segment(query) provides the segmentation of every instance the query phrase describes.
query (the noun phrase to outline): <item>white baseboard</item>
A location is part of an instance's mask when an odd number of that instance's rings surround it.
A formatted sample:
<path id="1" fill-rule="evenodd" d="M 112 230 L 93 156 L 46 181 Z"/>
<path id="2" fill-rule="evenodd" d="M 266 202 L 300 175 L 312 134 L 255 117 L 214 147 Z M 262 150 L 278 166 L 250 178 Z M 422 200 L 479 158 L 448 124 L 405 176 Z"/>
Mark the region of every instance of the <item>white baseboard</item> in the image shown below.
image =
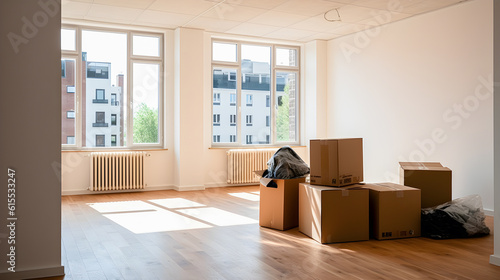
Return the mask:
<path id="1" fill-rule="evenodd" d="M 143 189 L 133 190 L 127 190 L 107 191 L 99 191 L 101 192 L 91 191 L 87 189 L 85 190 L 63 190 L 62 192 L 62 196 L 75 195 L 91 195 L 95 194 L 114 193 L 137 192 L 150 191 L 169 190 L 176 189 L 176 187 L 174 186 L 147 186 Z"/>
<path id="2" fill-rule="evenodd" d="M 500 256 L 492 255 L 490 257 L 490 264 L 497 265 L 495 266 L 500 266 Z"/>
<path id="3" fill-rule="evenodd" d="M 178 191 L 192 191 L 205 190 L 205 186 L 203 185 L 190 185 L 186 186 L 175 186 L 174 189 Z"/>
<path id="4" fill-rule="evenodd" d="M 65 275 L 63 266 L 59 266 L 57 267 L 46 268 L 40 269 L 26 270 L 20 271 L 16 270 L 16 272 L 4 272 L 0 273 L 0 279 L 7 280 L 31 279 L 35 278 L 50 277 L 60 276 Z"/>
<path id="5" fill-rule="evenodd" d="M 204 185 L 206 186 L 204 187 L 208 188 L 223 187 L 232 187 L 249 186 L 257 186 L 261 183 L 255 183 L 237 184 L 219 183 L 208 183 Z"/>
<path id="6" fill-rule="evenodd" d="M 494 211 L 492 210 L 487 209 L 483 209 L 484 212 L 486 216 L 494 216 Z"/>

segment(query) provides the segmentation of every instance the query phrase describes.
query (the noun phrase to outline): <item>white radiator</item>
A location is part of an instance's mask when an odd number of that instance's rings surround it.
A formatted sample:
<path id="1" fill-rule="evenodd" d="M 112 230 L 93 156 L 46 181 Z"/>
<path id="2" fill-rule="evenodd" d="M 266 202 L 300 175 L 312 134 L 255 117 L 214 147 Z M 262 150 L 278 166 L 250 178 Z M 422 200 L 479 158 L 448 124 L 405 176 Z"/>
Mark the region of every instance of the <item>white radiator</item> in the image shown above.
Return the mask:
<path id="1" fill-rule="evenodd" d="M 91 156 L 90 165 L 91 174 L 90 177 L 91 182 L 90 191 L 96 191 L 130 190 L 139 189 L 144 189 L 144 159 L 147 153 L 140 151 L 135 152 L 93 152 L 89 155 Z"/>
<path id="2" fill-rule="evenodd" d="M 236 149 L 227 151 L 228 173 L 228 178 L 227 182 L 230 184 L 234 184 L 255 183 L 259 182 L 259 178 L 254 173 L 254 171 L 267 169 L 267 161 L 273 156 L 277 149 Z"/>

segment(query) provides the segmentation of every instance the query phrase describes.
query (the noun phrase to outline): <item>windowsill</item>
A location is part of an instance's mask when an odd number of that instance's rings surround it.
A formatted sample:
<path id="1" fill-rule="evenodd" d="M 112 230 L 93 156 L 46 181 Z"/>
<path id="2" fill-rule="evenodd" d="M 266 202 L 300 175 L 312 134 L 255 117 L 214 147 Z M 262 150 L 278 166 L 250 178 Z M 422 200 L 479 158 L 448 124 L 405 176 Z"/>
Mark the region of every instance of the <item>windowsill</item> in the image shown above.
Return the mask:
<path id="1" fill-rule="evenodd" d="M 92 103 L 103 104 L 108 104 L 108 100 L 106 99 L 94 99 L 93 98 Z"/>
<path id="2" fill-rule="evenodd" d="M 168 151 L 168 149 L 162 148 L 145 148 L 137 147 L 139 148 L 119 147 L 104 147 L 100 148 L 94 147 L 90 147 L 92 148 L 81 148 L 77 149 L 67 148 L 68 149 L 62 148 L 61 151 L 62 153 L 69 152 L 115 152 L 134 151 Z"/>
<path id="3" fill-rule="evenodd" d="M 308 146 L 298 145 L 293 145 L 295 146 L 287 145 L 265 145 L 267 146 L 261 145 L 256 145 L 248 144 L 245 146 L 213 146 L 208 148 L 211 149 L 226 149 L 224 150 L 231 149 L 265 149 L 276 148 L 280 148 L 284 146 L 290 146 L 292 149 L 297 148 L 305 148 Z"/>

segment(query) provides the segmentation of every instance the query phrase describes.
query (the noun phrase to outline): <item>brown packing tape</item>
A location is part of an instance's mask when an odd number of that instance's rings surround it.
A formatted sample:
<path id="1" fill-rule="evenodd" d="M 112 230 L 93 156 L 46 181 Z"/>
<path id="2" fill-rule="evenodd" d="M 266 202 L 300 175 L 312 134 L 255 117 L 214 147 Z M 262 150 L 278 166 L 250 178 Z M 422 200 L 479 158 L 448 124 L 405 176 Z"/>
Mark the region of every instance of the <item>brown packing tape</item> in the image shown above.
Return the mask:
<path id="1" fill-rule="evenodd" d="M 397 188 L 393 186 L 388 185 L 380 183 L 376 183 L 375 185 L 386 187 L 392 189 L 396 191 L 396 197 L 399 198 L 404 198 L 404 191 Z"/>
<path id="2" fill-rule="evenodd" d="M 342 189 L 342 196 L 344 197 L 349 196 L 349 189 Z"/>
<path id="3" fill-rule="evenodd" d="M 325 178 L 329 173 L 329 166 L 328 145 L 328 141 L 321 141 L 321 151 L 320 155 L 321 159 L 321 170 L 320 179 L 323 183 L 324 182 L 329 178 Z"/>

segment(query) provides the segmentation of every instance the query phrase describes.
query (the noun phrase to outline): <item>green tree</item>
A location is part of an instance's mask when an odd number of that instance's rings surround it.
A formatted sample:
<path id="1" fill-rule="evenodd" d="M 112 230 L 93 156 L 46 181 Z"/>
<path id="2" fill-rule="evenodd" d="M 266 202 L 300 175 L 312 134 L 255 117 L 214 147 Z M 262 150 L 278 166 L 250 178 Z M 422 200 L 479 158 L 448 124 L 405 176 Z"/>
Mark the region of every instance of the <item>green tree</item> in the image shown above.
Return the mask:
<path id="1" fill-rule="evenodd" d="M 133 124 L 133 143 L 158 143 L 158 109 L 153 109 L 149 107 L 144 103 L 141 103 L 138 107 L 138 111 L 134 113 Z"/>
<path id="2" fill-rule="evenodd" d="M 290 122 L 289 111 L 289 87 L 287 83 L 284 88 L 284 93 L 281 97 L 281 101 L 278 104 L 278 111 L 276 120 L 277 130 L 277 141 L 289 141 Z"/>

